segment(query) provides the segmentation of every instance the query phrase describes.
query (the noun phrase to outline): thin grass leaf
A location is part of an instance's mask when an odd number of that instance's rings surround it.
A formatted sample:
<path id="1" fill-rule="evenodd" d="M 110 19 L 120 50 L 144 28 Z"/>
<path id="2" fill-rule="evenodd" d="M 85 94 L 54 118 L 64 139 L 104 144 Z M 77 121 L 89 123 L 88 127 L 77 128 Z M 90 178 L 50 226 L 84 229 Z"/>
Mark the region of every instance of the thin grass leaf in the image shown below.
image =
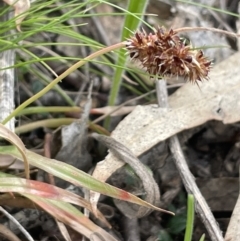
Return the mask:
<path id="1" fill-rule="evenodd" d="M 205 239 L 205 234 L 203 234 L 200 239 L 199 241 L 204 241 Z"/>
<path id="2" fill-rule="evenodd" d="M 18 193 L 23 196 L 28 197 L 27 195 L 34 195 L 43 198 L 51 199 L 52 200 L 61 201 L 77 205 L 85 208 L 92 212 L 92 207 L 89 201 L 88 201 L 80 196 L 75 194 L 71 192 L 57 187 L 49 184 L 37 181 L 24 179 L 22 178 L 14 177 L 11 175 L 0 172 L 0 192 L 11 192 Z M 108 223 L 102 214 L 97 210 L 97 217 L 105 223 L 107 224 Z"/>
<path id="3" fill-rule="evenodd" d="M 49 113 L 57 113 L 74 112 L 79 113 L 81 112 L 81 108 L 76 106 L 77 107 L 73 107 L 55 106 L 46 106 L 48 107 L 42 106 L 38 106 L 34 107 L 30 107 L 26 108 L 19 113 L 18 116 L 25 115 L 30 115 L 40 113 L 38 114 Z"/>
<path id="4" fill-rule="evenodd" d="M 19 137 L 18 136 L 3 125 L 0 122 L 0 137 L 1 137 L 8 141 L 14 145 L 15 145 L 18 150 L 21 154 L 22 158 L 24 162 L 26 178 L 29 179 L 29 163 L 26 154 L 26 149 L 23 143 Z"/>
<path id="5" fill-rule="evenodd" d="M 110 132 L 105 129 L 101 126 L 97 124 L 90 122 L 89 123 L 89 128 L 95 132 L 99 133 L 97 134 L 102 134 L 108 136 L 112 135 L 111 134 Z"/>
<path id="6" fill-rule="evenodd" d="M 77 69 L 82 66 L 87 62 L 104 54 L 123 47 L 124 45 L 125 44 L 121 42 L 121 43 L 116 44 L 105 48 L 91 54 L 87 57 L 82 60 L 79 61 L 73 65 L 68 69 L 56 78 L 43 89 L 30 98 L 24 102 L 19 106 L 7 117 L 2 121 L 3 124 L 7 123 L 11 118 L 15 116 L 21 111 L 33 102 L 41 97 L 49 91 L 56 85 L 64 78 Z"/>
<path id="7" fill-rule="evenodd" d="M 153 206 L 152 204 L 148 203 L 132 194 L 102 182 L 94 178 L 88 174 L 72 166 L 62 162 L 53 159 L 49 159 L 28 150 L 27 149 L 26 154 L 30 164 L 43 170 L 51 174 L 78 186 L 81 186 L 99 193 L 115 198 L 123 200 L 160 211 L 162 210 L 157 207 Z M 22 157 L 14 146 L 5 146 L 0 148 L 0 154 L 7 154 L 12 156 L 20 160 L 24 159 Z M 172 215 L 174 213 L 168 212 Z"/>
<path id="8" fill-rule="evenodd" d="M 133 13 L 140 13 L 144 14 L 148 1 L 146 0 L 138 0 L 140 1 L 129 0 L 128 5 L 127 12 L 133 14 L 127 14 L 123 25 L 124 27 L 122 30 L 121 36 L 121 40 L 124 41 L 131 35 L 131 31 L 135 31 L 138 27 L 142 20 Z M 126 71 L 122 68 L 116 68 L 115 71 L 109 97 L 108 105 L 111 106 L 115 105 L 116 100 L 119 90 L 121 83 L 123 72 Z M 124 66 L 126 65 L 127 57 L 124 50 L 120 50 L 118 54 L 117 59 L 116 65 L 125 67 Z M 109 129 L 110 121 L 110 117 L 109 117 L 105 119 L 104 125 L 105 129 Z"/>
<path id="9" fill-rule="evenodd" d="M 49 32 L 56 33 L 74 38 L 86 43 L 86 45 L 92 45 L 93 50 L 95 44 L 95 49 L 103 46 L 102 45 L 78 33 L 70 28 L 73 26 L 67 26 L 63 23 L 71 17 L 84 17 L 88 14 L 90 16 L 87 12 L 89 9 L 86 10 L 85 7 L 87 4 L 86 2 L 80 4 L 76 1 L 71 1 L 71 3 L 65 3 L 60 6 L 51 7 L 51 4 L 55 4 L 55 1 L 48 1 L 47 3 L 44 1 L 39 1 L 33 3 L 29 12 L 27 20 L 24 21 L 25 27 L 28 23 L 30 27 L 29 31 L 24 28 L 24 32 L 18 33 L 11 37 L 13 40 L 13 42 L 9 44 L 4 44 L 2 50 L 11 46 L 15 44 L 14 48 L 19 48 L 23 49 L 26 47 L 18 45 L 18 42 L 23 40 L 36 34 L 44 31 Z M 65 13 L 61 15 L 57 18 L 46 17 L 47 15 L 56 11 L 61 11 L 61 8 L 72 8 L 72 10 Z M 132 18 L 140 20 L 139 14 L 134 14 L 127 10 L 118 7 L 108 2 L 103 2 L 120 9 L 122 11 L 121 15 L 127 14 Z M 18 64 L 13 67 L 19 67 L 23 65 L 33 63 L 30 61 Z M 99 1 L 87 1 L 94 5 L 90 7 L 96 7 L 99 3 Z M 136 3 L 132 0 L 133 4 L 129 9 L 136 9 L 133 11 L 139 11 L 135 8 Z M 48 60 L 44 58 L 40 58 L 36 61 L 43 62 Z M 65 98 L 70 105 L 74 104 L 65 96 Z M 110 64 L 110 60 L 106 58 L 103 61 Z M 141 4 L 136 5 L 140 8 Z M 111 66 L 114 68 L 117 66 L 113 65 Z M 131 23 L 133 21 L 128 21 Z M 74 59 L 70 57 L 69 59 Z M 47 59 L 50 60 L 50 58 Z"/>
<path id="10" fill-rule="evenodd" d="M 57 128 L 60 126 L 64 125 L 68 125 L 75 121 L 77 119 L 71 118 L 53 118 L 51 119 L 46 119 L 38 121 L 27 123 L 29 124 L 22 125 L 18 127 L 15 128 L 15 133 L 20 134 L 26 133 L 38 128 L 42 127 L 53 128 Z"/>
<path id="11" fill-rule="evenodd" d="M 29 132 L 33 130 L 41 127 L 56 128 L 62 125 L 68 125 L 77 119 L 71 118 L 52 118 L 54 119 L 49 119 L 32 122 L 28 124 L 22 125 L 18 127 L 15 128 L 15 132 L 18 134 Z M 32 114 L 38 113 L 55 112 L 79 112 L 82 110 L 78 107 L 55 107 L 28 107 L 30 108 L 26 108 L 17 116 Z M 100 134 L 109 135 L 110 135 L 110 132 L 109 132 L 101 126 L 93 123 L 89 121 L 89 128 Z M 52 108 L 56 108 L 53 111 Z"/>
<path id="12" fill-rule="evenodd" d="M 18 31 L 22 31 L 20 29 L 20 25 L 26 16 L 26 12 L 29 10 L 30 6 L 30 0 L 20 0 L 16 1 L 12 0 L 2 0 L 8 4 L 13 6 L 15 10 L 16 24 L 16 28 L 17 26 Z"/>
<path id="13" fill-rule="evenodd" d="M 184 239 L 184 241 L 191 241 L 192 237 L 193 230 L 194 224 L 194 196 L 190 194 L 188 195 L 187 212 L 187 218 L 186 229 Z"/>
<path id="14" fill-rule="evenodd" d="M 37 196 L 28 194 L 26 196 L 47 212 L 58 220 L 69 226 L 77 232 L 82 234 L 88 238 L 95 241 L 109 240 L 110 241 L 117 241 L 117 240 L 100 227 L 96 225 L 89 219 L 85 216 L 76 208 L 70 204 L 64 202 L 37 197 Z"/>
<path id="15" fill-rule="evenodd" d="M 18 193 L 24 196 L 27 194 L 34 195 L 44 198 L 52 199 L 53 200 L 62 201 L 77 205 L 86 208 L 90 211 L 92 210 L 89 202 L 80 196 L 77 195 L 71 192 L 57 187 L 49 184 L 33 180 L 23 179 L 24 178 L 13 177 L 9 175 L 5 175 L 4 173 L 0 172 L 0 192 L 13 192 Z"/>

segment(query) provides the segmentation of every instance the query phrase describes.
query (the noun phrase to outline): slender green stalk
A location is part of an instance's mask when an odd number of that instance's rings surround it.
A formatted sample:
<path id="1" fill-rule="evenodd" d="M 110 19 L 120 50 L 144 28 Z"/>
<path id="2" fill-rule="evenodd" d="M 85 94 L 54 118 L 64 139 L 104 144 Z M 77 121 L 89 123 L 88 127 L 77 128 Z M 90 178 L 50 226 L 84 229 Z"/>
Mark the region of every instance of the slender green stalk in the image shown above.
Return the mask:
<path id="1" fill-rule="evenodd" d="M 188 196 L 187 213 L 187 218 L 186 229 L 184 239 L 184 241 L 191 241 L 192 237 L 194 222 L 194 196 L 190 194 Z"/>
<path id="2" fill-rule="evenodd" d="M 120 43 L 104 48 L 90 55 L 84 59 L 79 61 L 72 66 L 63 73 L 56 78 L 43 89 L 39 92 L 27 100 L 19 106 L 6 118 L 2 121 L 2 124 L 5 124 L 14 117 L 26 107 L 41 97 L 49 91 L 64 78 L 77 69 L 82 66 L 87 62 L 93 59 L 109 52 L 120 48 L 125 47 L 125 42 L 120 42 Z"/>
<path id="3" fill-rule="evenodd" d="M 79 120 L 78 119 L 70 118 L 53 118 L 51 119 L 46 119 L 29 123 L 15 128 L 15 133 L 17 134 L 21 134 L 32 131 L 32 130 L 43 127 L 52 128 L 57 128 L 60 126 L 64 125 L 68 125 L 75 121 Z M 88 124 L 90 129 L 100 134 L 110 136 L 110 133 L 102 127 L 101 126 L 96 124 L 89 121 L 89 123 Z"/>
<path id="4" fill-rule="evenodd" d="M 204 241 L 205 239 L 205 234 L 203 234 L 200 239 L 199 241 Z"/>
<path id="5" fill-rule="evenodd" d="M 74 102 L 66 92 L 58 85 L 57 85 L 55 86 L 54 86 L 53 90 L 55 90 L 65 101 L 70 107 L 74 107 L 76 104 Z M 37 77 L 39 77 L 41 82 L 43 82 L 44 86 L 45 86 L 51 82 L 50 77 L 48 77 L 41 72 L 36 70 L 33 68 L 28 71 Z"/>
<path id="6" fill-rule="evenodd" d="M 140 13 L 144 14 L 148 1 L 149 0 L 139 0 L 137 1 L 133 0 L 129 0 L 128 2 L 128 6 L 127 10 L 124 10 L 128 13 L 125 17 L 124 25 L 124 28 L 122 28 L 121 41 L 123 41 L 127 39 L 131 33 L 130 31 L 137 29 L 142 20 L 141 17 L 139 17 L 133 14 L 134 13 Z M 112 106 L 115 105 L 115 104 L 121 84 L 122 80 L 122 74 L 126 71 L 122 68 L 117 68 L 116 67 L 115 72 L 113 79 L 112 85 L 109 96 L 108 105 Z M 127 59 L 127 57 L 124 52 L 123 50 L 119 50 L 118 57 L 116 65 L 119 66 L 125 67 Z M 105 129 L 109 129 L 110 121 L 110 117 L 107 117 L 104 122 L 104 125 Z"/>
<path id="7" fill-rule="evenodd" d="M 70 118 L 55 118 L 51 119 L 47 119 L 33 122 L 20 126 L 14 129 L 16 134 L 20 134 L 32 131 L 33 130 L 42 127 L 52 128 L 56 128 L 63 125 L 68 125 L 72 123 L 74 121 L 78 119 Z"/>
<path id="8" fill-rule="evenodd" d="M 46 107 L 44 106 L 41 106 L 37 107 L 31 107 L 23 109 L 22 111 L 17 114 L 17 116 L 26 115 L 28 115 L 40 113 L 47 113 L 54 112 L 58 113 L 69 112 L 81 112 L 81 108 L 79 107 L 75 107 L 51 106 Z"/>

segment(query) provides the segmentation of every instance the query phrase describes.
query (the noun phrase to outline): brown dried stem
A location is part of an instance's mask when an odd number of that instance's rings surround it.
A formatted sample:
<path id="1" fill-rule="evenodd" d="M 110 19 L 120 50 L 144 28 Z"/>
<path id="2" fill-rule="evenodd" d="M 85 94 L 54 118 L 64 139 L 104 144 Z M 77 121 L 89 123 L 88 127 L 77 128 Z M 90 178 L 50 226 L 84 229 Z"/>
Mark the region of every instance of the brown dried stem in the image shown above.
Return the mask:
<path id="1" fill-rule="evenodd" d="M 190 171 L 183 153 L 177 136 L 176 135 L 169 138 L 169 146 L 172 154 L 174 158 L 175 164 L 179 172 L 184 185 L 186 189 L 189 194 L 193 194 L 196 202 L 196 210 L 200 217 L 208 232 L 210 236 L 212 241 L 223 241 L 223 237 L 218 225 L 211 211 L 195 182 L 194 177 Z M 162 80 L 156 80 L 156 87 L 158 99 L 158 104 L 160 108 L 168 108 L 167 94 L 166 85 L 166 80 L 160 79 Z"/>

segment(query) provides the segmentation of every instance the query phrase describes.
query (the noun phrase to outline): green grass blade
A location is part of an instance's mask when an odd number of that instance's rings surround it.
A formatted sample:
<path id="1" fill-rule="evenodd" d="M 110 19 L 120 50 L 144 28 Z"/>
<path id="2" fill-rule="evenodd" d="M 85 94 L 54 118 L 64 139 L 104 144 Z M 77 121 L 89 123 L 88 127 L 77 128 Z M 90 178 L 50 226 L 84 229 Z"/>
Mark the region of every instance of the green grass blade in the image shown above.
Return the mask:
<path id="1" fill-rule="evenodd" d="M 200 239 L 199 241 L 204 241 L 205 239 L 205 234 L 203 234 Z"/>
<path id="2" fill-rule="evenodd" d="M 187 213 L 187 221 L 185 234 L 184 239 L 184 241 L 191 241 L 192 237 L 194 222 L 194 196 L 189 194 L 188 196 Z"/>
<path id="3" fill-rule="evenodd" d="M 91 61 L 91 60 L 109 52 L 123 47 L 123 43 L 117 43 L 119 44 L 112 45 L 103 49 L 101 49 L 98 51 L 91 54 L 85 58 L 79 61 L 73 65 L 68 69 L 56 78 L 43 89 L 30 98 L 28 99 L 19 106 L 6 118 L 2 121 L 2 124 L 4 124 L 8 122 L 12 117 L 14 117 L 21 111 L 33 102 L 41 97 L 49 91 L 56 85 L 64 78 L 77 69 L 84 65 L 87 61 Z"/>
<path id="4" fill-rule="evenodd" d="M 77 107 L 73 107 L 57 106 L 37 106 L 35 107 L 30 107 L 26 108 L 19 113 L 18 114 L 17 116 L 26 115 L 30 115 L 40 113 L 38 114 L 53 113 L 59 113 L 70 112 L 74 112 L 78 113 L 81 112 L 81 108 L 76 106 Z"/>
<path id="5" fill-rule="evenodd" d="M 123 24 L 124 27 L 122 31 L 121 38 L 122 41 L 126 40 L 131 34 L 131 32 L 129 31 L 134 31 L 138 28 L 140 23 L 141 23 L 141 19 L 139 17 L 135 16 L 132 14 L 127 14 L 125 17 L 124 26 Z M 122 75 L 124 71 L 124 69 L 120 68 L 116 68 L 113 80 L 109 98 L 108 105 L 112 106 L 115 104 L 121 83 Z M 137 1 L 133 0 L 129 0 L 128 9 L 127 7 L 127 12 L 134 13 L 140 13 L 144 14 L 148 1 L 146 0 L 141 0 Z M 123 66 L 123 68 L 126 64 L 127 57 L 124 50 L 120 50 L 118 54 L 116 66 Z M 104 124 L 105 129 L 109 129 L 110 119 L 110 117 L 107 117 Z"/>
<path id="6" fill-rule="evenodd" d="M 17 149 L 20 154 L 21 152 L 22 157 L 24 161 L 25 170 L 26 178 L 28 179 L 30 178 L 29 169 L 29 163 L 26 154 L 26 149 L 21 139 L 13 132 L 6 127 L 4 125 L 0 124 L 0 136 L 1 140 L 3 138 L 14 145 Z"/>
<path id="7" fill-rule="evenodd" d="M 123 200 L 160 211 L 175 215 L 173 213 L 162 209 L 155 206 L 149 203 L 148 203 L 132 194 L 120 189 L 98 180 L 94 178 L 90 175 L 66 163 L 44 157 L 28 150 L 26 150 L 26 155 L 29 161 L 29 164 L 39 168 L 51 174 L 78 186 L 81 186 L 99 193 L 119 199 Z M 11 155 L 20 160 L 24 160 L 16 147 L 12 146 L 0 146 L 0 153 L 5 154 Z"/>
<path id="8" fill-rule="evenodd" d="M 125 39 L 130 36 L 131 32 L 128 32 L 132 30 L 132 31 L 138 28 L 140 23 L 141 23 L 140 19 L 135 17 L 135 16 L 128 14 L 125 17 L 124 27 L 122 31 L 121 41 L 127 40 Z M 144 14 L 145 12 L 146 7 L 148 3 L 148 0 L 143 0 L 139 1 L 129 0 L 128 11 L 132 13 L 140 13 Z"/>
<path id="9" fill-rule="evenodd" d="M 38 128 L 43 128 L 41 127 L 50 128 L 57 128 L 64 125 L 69 125 L 77 119 L 71 118 L 49 118 L 51 119 L 46 118 L 48 119 L 38 120 L 40 121 L 35 121 L 19 126 L 15 128 L 15 133 L 19 135 L 20 134 L 26 133 Z"/>

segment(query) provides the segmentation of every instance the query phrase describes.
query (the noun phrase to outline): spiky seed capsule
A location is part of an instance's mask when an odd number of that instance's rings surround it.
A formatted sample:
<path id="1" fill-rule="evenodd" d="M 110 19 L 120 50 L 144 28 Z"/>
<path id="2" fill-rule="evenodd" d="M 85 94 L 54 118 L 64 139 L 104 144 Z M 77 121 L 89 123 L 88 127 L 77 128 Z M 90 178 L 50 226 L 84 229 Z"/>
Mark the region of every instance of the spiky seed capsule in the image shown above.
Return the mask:
<path id="1" fill-rule="evenodd" d="M 130 38 L 127 42 L 126 47 L 129 53 L 130 57 L 134 60 L 139 60 L 144 68 L 145 68 L 150 75 L 156 75 L 162 78 L 168 76 L 176 76 L 176 77 L 180 76 L 192 82 L 201 81 L 208 78 L 208 74 L 210 70 L 211 66 L 211 61 L 206 58 L 201 50 L 195 50 L 191 49 L 191 46 L 178 36 L 171 28 L 168 32 L 164 27 L 159 27 L 154 34 L 148 34 L 144 31 L 137 31 L 134 36 Z"/>

